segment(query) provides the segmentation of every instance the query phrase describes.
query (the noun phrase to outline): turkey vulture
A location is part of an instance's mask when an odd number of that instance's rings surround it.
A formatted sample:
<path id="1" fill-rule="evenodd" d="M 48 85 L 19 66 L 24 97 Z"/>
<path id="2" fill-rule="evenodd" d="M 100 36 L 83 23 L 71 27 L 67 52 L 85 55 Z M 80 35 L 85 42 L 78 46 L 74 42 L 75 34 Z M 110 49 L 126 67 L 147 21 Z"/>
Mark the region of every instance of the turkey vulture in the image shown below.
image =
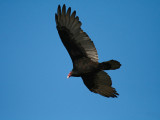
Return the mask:
<path id="1" fill-rule="evenodd" d="M 65 4 L 64 4 L 61 11 L 61 7 L 59 4 L 57 11 L 55 15 L 56 27 L 58 31 L 60 37 L 72 60 L 73 66 L 73 67 L 72 71 L 68 74 L 67 79 L 71 76 L 80 77 L 82 78 L 84 83 L 90 91 L 94 92 L 106 97 L 117 97 L 117 95 L 119 95 L 116 90 L 112 86 L 112 82 L 110 76 L 105 72 L 102 70 L 114 70 L 120 68 L 121 64 L 117 61 L 116 60 L 112 60 L 100 63 L 98 61 L 98 56 L 97 51 L 93 43 L 89 37 L 81 28 L 82 23 L 79 21 L 79 17 L 75 15 L 77 14 L 75 10 L 71 15 L 71 8 L 70 6 L 66 12 L 66 8 Z"/>

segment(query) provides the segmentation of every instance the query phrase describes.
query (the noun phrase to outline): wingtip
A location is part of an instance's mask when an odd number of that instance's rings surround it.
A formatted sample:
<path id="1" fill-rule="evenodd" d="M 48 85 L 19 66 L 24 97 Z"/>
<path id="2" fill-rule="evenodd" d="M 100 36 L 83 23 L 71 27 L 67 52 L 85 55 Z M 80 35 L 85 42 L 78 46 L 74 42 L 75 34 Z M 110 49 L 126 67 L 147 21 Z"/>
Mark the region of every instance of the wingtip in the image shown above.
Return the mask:
<path id="1" fill-rule="evenodd" d="M 57 14 L 60 15 L 61 15 L 61 7 L 62 6 L 58 5 Z"/>
<path id="2" fill-rule="evenodd" d="M 63 3 L 63 7 L 66 7 L 65 3 L 64 5 Z"/>
<path id="3" fill-rule="evenodd" d="M 65 3 L 62 8 L 62 14 L 64 11 L 64 15 L 66 12 L 66 8 Z"/>
<path id="4" fill-rule="evenodd" d="M 68 18 L 70 15 L 71 11 L 71 7 L 69 7 L 66 14 L 67 14 Z"/>
<path id="5" fill-rule="evenodd" d="M 59 3 L 58 8 L 61 8 L 61 5 Z M 67 6 L 64 4 L 63 4 L 62 8 L 65 7 Z"/>
<path id="6" fill-rule="evenodd" d="M 61 8 L 60 3 L 58 6 L 58 10 L 62 9 Z"/>
<path id="7" fill-rule="evenodd" d="M 71 11 L 71 7 L 70 7 L 67 9 Z"/>

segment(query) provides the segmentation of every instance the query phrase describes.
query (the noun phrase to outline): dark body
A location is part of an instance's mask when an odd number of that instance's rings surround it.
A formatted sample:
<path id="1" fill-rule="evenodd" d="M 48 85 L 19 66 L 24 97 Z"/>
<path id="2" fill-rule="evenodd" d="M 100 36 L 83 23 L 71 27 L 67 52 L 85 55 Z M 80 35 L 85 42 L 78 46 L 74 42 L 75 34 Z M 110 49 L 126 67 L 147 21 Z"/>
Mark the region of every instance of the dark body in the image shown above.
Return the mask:
<path id="1" fill-rule="evenodd" d="M 60 4 L 58 7 L 57 13 L 55 14 L 56 26 L 60 37 L 72 60 L 73 64 L 73 68 L 71 72 L 69 73 L 68 77 L 73 76 L 78 77 L 82 77 L 84 83 L 90 91 L 95 92 L 93 93 L 98 93 L 106 97 L 117 97 L 118 93 L 116 92 L 115 88 L 112 87 L 112 84 L 110 76 L 105 72 L 102 70 L 114 70 L 120 68 L 121 64 L 117 61 L 116 60 L 112 60 L 105 62 L 99 63 L 98 60 L 98 56 L 97 51 L 93 43 L 89 37 L 81 28 L 81 23 L 78 16 L 76 16 L 76 11 L 74 11 L 71 15 L 71 10 L 70 6 L 66 12 L 66 7 L 64 4 L 61 12 L 61 10 Z"/>
<path id="2" fill-rule="evenodd" d="M 75 60 L 74 64 L 73 65 L 73 71 L 72 69 L 73 73 L 72 76 L 80 77 L 81 76 L 85 74 L 86 74 L 98 71 L 100 70 L 98 66 L 99 64 L 96 62 L 91 61 L 89 58 L 84 58 L 86 57 L 79 59 Z"/>

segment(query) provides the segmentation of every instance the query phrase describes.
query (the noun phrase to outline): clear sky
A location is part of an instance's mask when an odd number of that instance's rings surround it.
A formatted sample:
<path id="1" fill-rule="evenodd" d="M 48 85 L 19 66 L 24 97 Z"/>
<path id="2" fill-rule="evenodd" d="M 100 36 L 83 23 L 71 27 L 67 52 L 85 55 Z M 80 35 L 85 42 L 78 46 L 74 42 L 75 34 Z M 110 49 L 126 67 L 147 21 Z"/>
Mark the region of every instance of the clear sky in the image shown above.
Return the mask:
<path id="1" fill-rule="evenodd" d="M 160 0 L 79 0 L 75 1 L 67 0 L 31 0 L 21 1 L 16 0 L 12 1 L 6 0 L 0 0 L 0 120 L 159 120 L 160 118 L 160 71 L 160 4 Z M 93 40 L 98 52 L 100 62 L 112 59 L 120 61 L 122 65 L 120 69 L 113 71 L 107 71 L 111 77 L 113 82 L 113 85 L 120 95 L 118 98 L 106 98 L 97 94 L 90 92 L 83 83 L 81 78 L 66 78 L 72 67 L 72 62 L 66 50 L 62 44 L 56 29 L 55 20 L 55 14 L 58 4 L 62 5 L 65 3 L 67 7 L 72 7 L 72 10 L 76 10 L 79 17 L 82 23 L 82 28 L 90 37 Z"/>

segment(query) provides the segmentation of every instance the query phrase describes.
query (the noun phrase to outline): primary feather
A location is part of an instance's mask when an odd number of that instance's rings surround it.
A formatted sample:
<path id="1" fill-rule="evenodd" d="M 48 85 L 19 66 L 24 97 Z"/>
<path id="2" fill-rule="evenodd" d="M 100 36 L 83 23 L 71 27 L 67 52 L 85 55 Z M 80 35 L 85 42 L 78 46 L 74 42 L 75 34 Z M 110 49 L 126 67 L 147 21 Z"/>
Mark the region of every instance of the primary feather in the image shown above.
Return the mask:
<path id="1" fill-rule="evenodd" d="M 69 7 L 66 14 L 66 6 L 64 5 L 63 4 L 62 11 L 61 13 L 61 9 L 60 4 L 58 7 L 57 14 L 55 14 L 55 18 L 58 32 L 63 43 L 70 55 L 73 62 L 74 62 L 74 60 L 78 58 L 87 57 L 91 59 L 92 61 L 97 62 L 98 62 L 98 56 L 97 51 L 93 43 L 89 37 L 81 28 L 81 24 L 82 24 L 79 20 L 78 16 L 76 16 L 76 11 L 74 11 L 70 16 L 71 11 L 71 7 L 70 9 Z"/>

